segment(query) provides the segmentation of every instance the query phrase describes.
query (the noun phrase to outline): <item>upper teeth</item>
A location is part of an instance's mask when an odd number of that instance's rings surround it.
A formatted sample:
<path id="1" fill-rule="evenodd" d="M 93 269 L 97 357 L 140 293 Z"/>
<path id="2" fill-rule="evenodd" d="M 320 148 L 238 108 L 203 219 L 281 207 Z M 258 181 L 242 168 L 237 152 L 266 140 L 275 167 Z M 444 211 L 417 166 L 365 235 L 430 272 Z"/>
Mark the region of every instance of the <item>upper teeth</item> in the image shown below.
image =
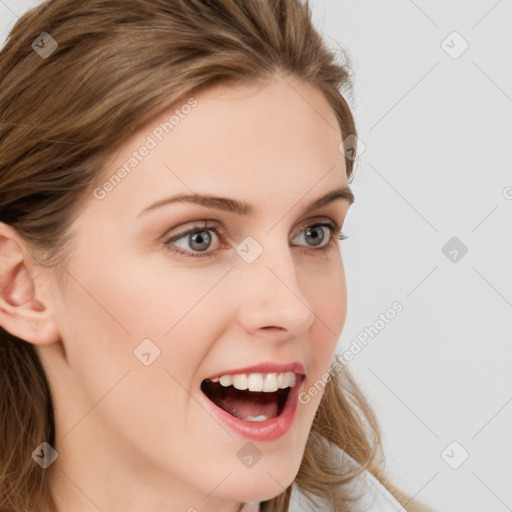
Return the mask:
<path id="1" fill-rule="evenodd" d="M 239 390 L 247 390 L 255 392 L 261 391 L 266 392 L 274 392 L 279 389 L 283 389 L 294 386 L 297 378 L 293 372 L 287 372 L 285 373 L 269 373 L 265 374 L 259 373 L 244 374 L 228 375 L 224 375 L 219 378 L 210 379 L 213 382 L 218 382 L 224 387 L 232 386 Z"/>

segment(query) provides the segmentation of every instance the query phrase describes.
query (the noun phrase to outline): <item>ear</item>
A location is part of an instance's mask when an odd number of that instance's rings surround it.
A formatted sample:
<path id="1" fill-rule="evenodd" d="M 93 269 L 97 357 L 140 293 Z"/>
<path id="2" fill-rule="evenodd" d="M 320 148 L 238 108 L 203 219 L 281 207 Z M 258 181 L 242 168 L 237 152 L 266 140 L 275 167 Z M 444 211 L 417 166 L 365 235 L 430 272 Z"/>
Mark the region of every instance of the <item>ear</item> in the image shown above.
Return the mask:
<path id="1" fill-rule="evenodd" d="M 43 290 L 37 288 L 34 276 L 36 268 L 28 258 L 29 248 L 27 244 L 12 227 L 0 222 L 0 325 L 11 334 L 23 340 L 38 345 L 45 345 L 53 343 L 59 340 L 59 334 L 53 313 L 48 300 L 44 297 Z"/>

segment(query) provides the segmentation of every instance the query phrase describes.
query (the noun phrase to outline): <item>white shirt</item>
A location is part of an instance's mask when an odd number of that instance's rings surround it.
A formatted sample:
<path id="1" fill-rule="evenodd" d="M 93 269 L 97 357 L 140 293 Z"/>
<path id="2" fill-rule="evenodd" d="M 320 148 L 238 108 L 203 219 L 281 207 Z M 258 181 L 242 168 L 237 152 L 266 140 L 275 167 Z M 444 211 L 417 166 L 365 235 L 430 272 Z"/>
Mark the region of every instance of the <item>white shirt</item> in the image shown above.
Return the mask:
<path id="1" fill-rule="evenodd" d="M 404 510 L 402 506 L 386 488 L 368 471 L 364 471 L 357 477 L 354 486 L 357 495 L 361 495 L 360 499 L 349 505 L 350 512 L 398 512 Z M 330 510 L 327 502 L 313 496 L 320 504 L 320 507 L 315 507 L 293 484 L 290 505 L 288 512 L 325 512 Z"/>
<path id="2" fill-rule="evenodd" d="M 369 472 L 365 470 L 354 479 L 352 488 L 355 496 L 361 496 L 359 500 L 350 505 L 350 512 L 399 512 L 404 510 L 402 506 L 386 488 Z M 288 512 L 327 512 L 329 508 L 328 502 L 313 495 L 313 498 L 319 503 L 319 507 L 315 507 L 299 489 L 296 484 L 293 483 L 289 509 Z M 259 503 L 246 503 L 242 512 L 259 512 Z M 338 449 L 341 455 L 345 460 L 345 464 L 358 464 L 345 452 Z"/>

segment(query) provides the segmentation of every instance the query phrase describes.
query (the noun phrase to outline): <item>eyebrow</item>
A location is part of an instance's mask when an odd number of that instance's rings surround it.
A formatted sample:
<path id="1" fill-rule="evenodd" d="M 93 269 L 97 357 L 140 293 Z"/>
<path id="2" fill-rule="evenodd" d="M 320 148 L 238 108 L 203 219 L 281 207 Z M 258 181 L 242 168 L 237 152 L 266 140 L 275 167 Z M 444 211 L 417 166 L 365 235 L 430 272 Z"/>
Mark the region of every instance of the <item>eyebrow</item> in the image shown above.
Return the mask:
<path id="1" fill-rule="evenodd" d="M 251 204 L 241 201 L 229 198 L 219 197 L 210 195 L 188 194 L 180 194 L 156 201 L 141 211 L 137 216 L 138 217 L 149 211 L 153 210 L 162 206 L 174 203 L 191 203 L 203 206 L 233 213 L 243 216 L 255 216 L 255 209 Z M 302 209 L 301 213 L 304 214 L 327 205 L 338 199 L 346 201 L 351 205 L 354 201 L 355 197 L 349 187 L 343 187 L 331 191 L 324 195 L 316 199 Z"/>

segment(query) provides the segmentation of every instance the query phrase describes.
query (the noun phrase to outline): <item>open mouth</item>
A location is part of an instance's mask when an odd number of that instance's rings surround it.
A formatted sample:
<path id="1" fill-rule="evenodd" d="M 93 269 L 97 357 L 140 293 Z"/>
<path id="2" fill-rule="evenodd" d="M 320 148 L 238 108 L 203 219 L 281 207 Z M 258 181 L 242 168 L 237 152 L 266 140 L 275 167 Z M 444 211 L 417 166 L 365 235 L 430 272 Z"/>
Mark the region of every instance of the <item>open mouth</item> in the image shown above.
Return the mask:
<path id="1" fill-rule="evenodd" d="M 280 416 L 284 409 L 291 390 L 297 382 L 301 383 L 305 376 L 289 372 L 278 374 L 273 373 L 267 374 L 224 375 L 220 378 L 203 380 L 201 384 L 201 390 L 214 404 L 236 418 L 254 422 L 259 422 Z"/>

